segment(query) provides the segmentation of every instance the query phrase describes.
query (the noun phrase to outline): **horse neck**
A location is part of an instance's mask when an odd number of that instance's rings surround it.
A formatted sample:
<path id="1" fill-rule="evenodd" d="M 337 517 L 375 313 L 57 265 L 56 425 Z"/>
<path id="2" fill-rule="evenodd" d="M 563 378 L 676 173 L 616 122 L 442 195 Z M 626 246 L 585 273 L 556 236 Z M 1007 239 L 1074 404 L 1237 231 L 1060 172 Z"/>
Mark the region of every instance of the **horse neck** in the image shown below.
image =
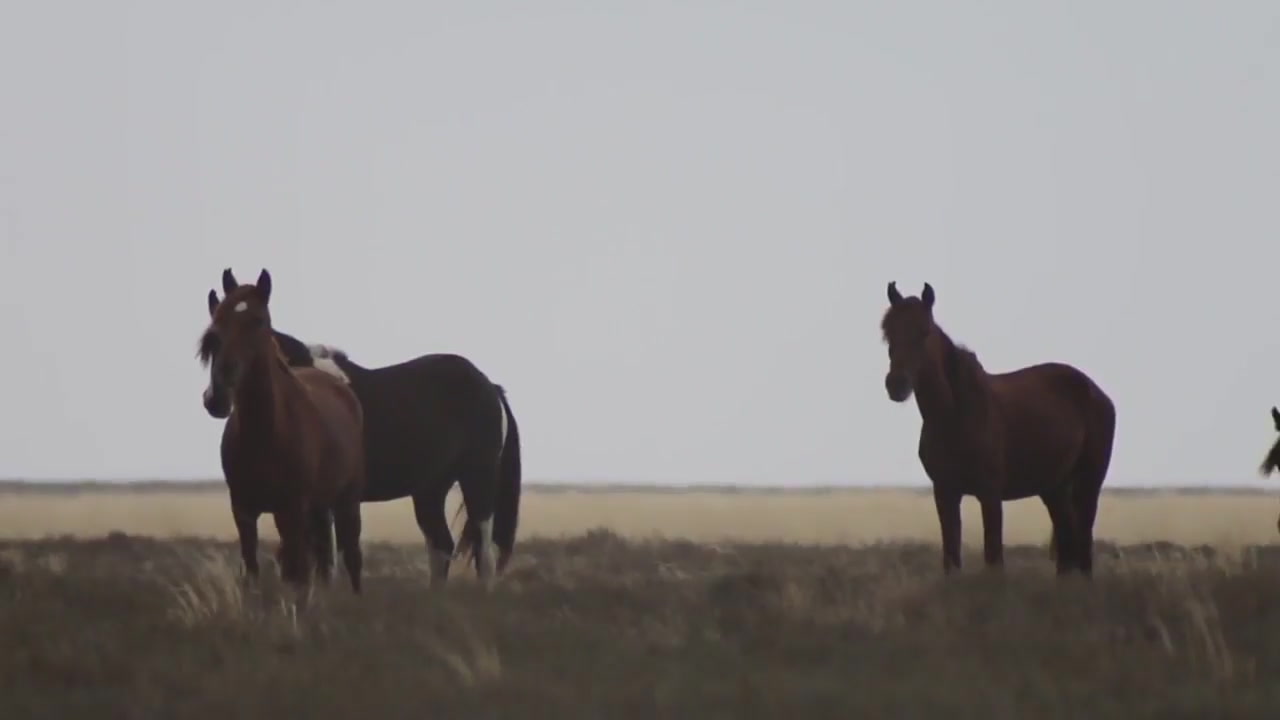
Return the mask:
<path id="1" fill-rule="evenodd" d="M 958 351 L 950 337 L 939 327 L 935 327 L 927 342 L 927 357 L 917 377 L 915 393 L 918 408 L 925 423 L 945 423 L 953 421 L 960 411 L 956 390 L 953 386 L 953 374 L 947 370 L 954 361 L 954 354 Z"/>
<path id="2" fill-rule="evenodd" d="M 283 362 L 271 348 L 257 354 L 247 366 L 236 393 L 235 405 L 241 416 L 241 423 L 248 426 L 243 429 L 250 431 L 251 436 L 264 438 L 271 437 L 277 426 L 282 410 L 284 393 L 289 392 L 289 382 L 292 378 L 288 376 Z"/>

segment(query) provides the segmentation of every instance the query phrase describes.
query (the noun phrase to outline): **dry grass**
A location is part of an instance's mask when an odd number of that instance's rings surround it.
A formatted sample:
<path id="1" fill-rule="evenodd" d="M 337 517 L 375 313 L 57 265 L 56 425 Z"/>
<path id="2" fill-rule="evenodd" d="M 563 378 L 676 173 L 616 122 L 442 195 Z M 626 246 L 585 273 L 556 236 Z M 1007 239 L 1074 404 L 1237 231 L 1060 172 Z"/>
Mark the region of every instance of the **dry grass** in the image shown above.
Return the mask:
<path id="1" fill-rule="evenodd" d="M 1153 535 L 1160 516 L 1176 518 L 1164 535 L 1183 544 L 1102 544 L 1095 581 L 1054 578 L 1034 511 L 1015 522 L 1010 533 L 1036 543 L 1007 548 L 1008 568 L 1000 575 L 982 572 L 976 543 L 968 543 L 963 574 L 943 579 L 928 500 L 904 493 L 811 495 L 725 494 L 710 522 L 673 510 L 692 497 L 711 505 L 715 494 L 531 494 L 515 561 L 491 594 L 458 568 L 444 590 L 427 588 L 426 558 L 404 502 L 367 521 L 370 536 L 409 542 L 366 542 L 366 595 L 352 598 L 341 574 L 299 614 L 276 580 L 271 530 L 264 528 L 263 584 L 251 590 L 241 585 L 239 560 L 217 495 L 100 494 L 93 497 L 111 520 L 91 537 L 0 540 L 0 717 L 212 718 L 349 717 L 535 718 L 805 717 L 1174 718 L 1280 716 L 1280 546 L 1274 546 L 1275 502 L 1259 496 L 1111 497 L 1103 507 L 1111 537 L 1124 530 L 1121 516 Z M 0 498 L 0 524 L 11 536 L 56 534 L 87 518 L 85 498 L 13 494 Z M 593 518 L 574 520 L 567 507 L 615 518 L 630 538 L 607 530 L 581 531 Z M 915 531 L 924 540 L 876 543 L 868 527 L 898 538 Z M 673 537 L 688 529 L 705 541 L 641 539 L 657 530 Z M 104 536 L 107 527 L 172 537 Z"/>
<path id="2" fill-rule="evenodd" d="M 522 502 L 520 537 L 572 537 L 602 526 L 630 539 L 681 538 L 700 542 L 767 541 L 836 544 L 907 540 L 936 540 L 939 533 L 931 496 L 911 490 L 855 490 L 756 492 L 619 490 L 591 491 L 526 489 Z M 225 488 L 217 484 L 196 491 L 168 490 L 144 491 L 93 489 L 47 492 L 0 488 L 0 537 L 22 539 L 64 535 L 98 538 L 114 530 L 157 537 L 192 536 L 229 539 L 235 538 Z M 1280 503 L 1263 493 L 1125 492 L 1104 494 L 1096 530 L 1099 537 L 1125 544 L 1166 541 L 1188 544 L 1236 545 L 1272 542 L 1276 537 L 1276 518 Z M 422 541 L 408 500 L 364 505 L 365 537 L 373 541 L 416 543 Z M 1040 501 L 1033 499 L 1005 505 L 1005 538 L 1010 544 L 1039 544 L 1047 539 L 1050 527 Z M 975 501 L 967 500 L 963 506 L 965 543 L 979 543 L 981 538 L 980 512 Z M 450 518 L 459 498 L 456 488 L 450 499 Z"/>
<path id="3" fill-rule="evenodd" d="M 442 591 L 426 588 L 424 553 L 416 547 L 370 544 L 366 595 L 354 599 L 340 577 L 298 614 L 276 581 L 268 547 L 262 587 L 243 588 L 233 543 L 190 539 L 157 540 L 117 535 L 104 539 L 0 542 L 0 717 L 246 718 L 374 716 L 467 718 L 732 717 L 913 717 L 1064 718 L 1275 717 L 1280 704 L 1280 549 L 1250 547 L 1226 553 L 1169 546 L 1104 547 L 1094 582 L 1053 578 L 1042 546 L 1013 548 L 1003 577 L 979 571 L 972 552 L 962 576 L 942 579 L 934 546 L 907 543 L 865 547 L 631 541 L 599 531 L 566 540 L 527 541 L 494 593 L 486 594 L 469 575 L 456 575 Z"/>

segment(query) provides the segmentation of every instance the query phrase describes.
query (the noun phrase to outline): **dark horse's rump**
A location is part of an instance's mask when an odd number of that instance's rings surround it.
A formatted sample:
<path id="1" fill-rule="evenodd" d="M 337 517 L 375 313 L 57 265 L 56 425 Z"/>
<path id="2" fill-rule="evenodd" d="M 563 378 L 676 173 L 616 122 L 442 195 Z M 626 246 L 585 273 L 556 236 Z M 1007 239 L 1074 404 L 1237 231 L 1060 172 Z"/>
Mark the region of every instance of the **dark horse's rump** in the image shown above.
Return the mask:
<path id="1" fill-rule="evenodd" d="M 988 373 L 971 351 L 955 344 L 933 320 L 934 292 L 927 283 L 921 297 L 902 297 L 891 282 L 888 290 L 890 305 L 881 326 L 890 350 L 890 369 L 885 381 L 890 399 L 902 403 L 914 394 L 922 417 L 919 457 L 933 485 L 943 540 L 943 565 L 949 571 L 960 566 L 960 499 L 966 495 L 976 496 L 982 505 L 985 559 L 989 565 L 1002 565 L 1002 502 L 1040 496 L 1052 518 L 1059 573 L 1077 569 L 1088 575 L 1092 569 L 1092 534 L 1099 496 L 1110 463 L 1115 429 L 1115 410 L 1112 401 L 1090 377 L 1068 364 L 1047 362 L 1003 373 Z"/>
<path id="2" fill-rule="evenodd" d="M 478 572 L 488 574 L 482 555 L 491 536 L 499 557 L 489 559 L 496 571 L 505 567 L 514 549 L 521 484 L 520 444 L 516 421 L 503 391 L 466 357 L 448 353 L 430 354 L 388 366 L 370 369 L 353 362 L 344 352 L 320 345 L 307 345 L 287 334 L 275 330 L 276 341 L 292 367 L 317 367 L 346 378 L 363 407 L 367 477 L 363 502 L 378 502 L 412 497 L 416 519 L 426 539 L 431 556 L 433 576 L 444 579 L 456 547 L 445 516 L 445 498 L 455 482 L 460 485 L 468 518 L 463 534 L 465 546 L 471 539 Z M 205 408 L 215 417 L 226 410 L 221 399 L 206 393 Z M 227 270 L 223 273 L 224 290 L 239 285 Z"/>

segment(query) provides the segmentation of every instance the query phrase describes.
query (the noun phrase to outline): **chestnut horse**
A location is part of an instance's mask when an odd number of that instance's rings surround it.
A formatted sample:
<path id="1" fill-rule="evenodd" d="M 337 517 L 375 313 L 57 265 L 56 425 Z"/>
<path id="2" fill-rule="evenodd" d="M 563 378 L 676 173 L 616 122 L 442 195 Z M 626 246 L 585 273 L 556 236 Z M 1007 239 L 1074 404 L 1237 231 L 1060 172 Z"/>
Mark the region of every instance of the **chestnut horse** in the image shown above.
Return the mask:
<path id="1" fill-rule="evenodd" d="M 1280 468 L 1280 439 L 1278 439 L 1271 448 L 1260 467 L 1260 471 L 1264 478 L 1269 476 L 1271 472 Z M 1280 433 L 1280 410 L 1273 406 L 1271 409 L 1271 416 L 1276 430 Z M 1280 518 L 1277 519 L 1277 530 L 1280 531 Z"/>
<path id="2" fill-rule="evenodd" d="M 212 291 L 208 297 L 211 323 L 199 341 L 199 358 L 210 370 L 213 391 L 233 398 L 234 407 L 225 424 L 221 444 L 221 459 L 247 576 L 257 579 L 257 520 L 262 513 L 273 514 L 280 540 L 281 577 L 302 592 L 310 587 L 313 555 L 322 580 L 328 582 L 333 562 L 331 541 L 328 535 L 330 516 L 353 592 L 360 594 L 362 565 L 360 503 L 365 481 L 362 432 L 363 412 L 358 398 L 342 380 L 318 369 L 290 369 L 273 337 L 269 307 L 272 284 L 269 272 L 264 268 L 254 284 L 237 287 L 220 302 Z"/>
<path id="3" fill-rule="evenodd" d="M 1047 508 L 1052 524 L 1058 575 L 1078 570 L 1088 577 L 1092 572 L 1093 529 L 1100 495 L 1112 454 L 1116 417 L 1113 402 L 1088 375 L 1067 364 L 1047 362 L 1003 373 L 987 373 L 973 352 L 955 344 L 934 320 L 935 293 L 927 282 L 920 296 L 903 298 L 892 281 L 888 285 L 889 306 L 881 325 L 890 360 L 884 386 L 891 401 L 901 403 L 914 395 L 922 419 L 918 455 L 931 482 L 941 530 L 943 570 L 948 573 L 961 567 L 961 498 L 974 495 L 980 502 L 984 529 L 984 557 L 987 567 L 1003 566 L 1002 502 L 1039 496 Z"/>
<path id="4" fill-rule="evenodd" d="M 290 367 L 316 367 L 348 382 L 363 409 L 366 474 L 363 502 L 385 502 L 411 496 L 415 517 L 427 544 L 431 584 L 443 587 L 453 558 L 469 552 L 479 577 L 488 583 L 503 572 L 513 553 L 519 512 L 522 473 L 519 428 L 503 388 L 490 380 L 469 358 L 450 353 L 432 353 L 382 367 L 366 367 L 351 360 L 345 352 L 323 345 L 309 345 L 273 327 L 272 333 Z M 446 497 L 455 482 L 460 488 L 467 517 L 460 543 L 455 543 L 446 515 Z M 203 404 L 210 417 L 225 418 L 231 413 L 235 401 L 212 382 L 204 391 Z M 224 269 L 221 280 L 224 293 L 234 293 L 240 284 L 230 269 Z M 217 292 L 210 290 L 211 303 Z"/>

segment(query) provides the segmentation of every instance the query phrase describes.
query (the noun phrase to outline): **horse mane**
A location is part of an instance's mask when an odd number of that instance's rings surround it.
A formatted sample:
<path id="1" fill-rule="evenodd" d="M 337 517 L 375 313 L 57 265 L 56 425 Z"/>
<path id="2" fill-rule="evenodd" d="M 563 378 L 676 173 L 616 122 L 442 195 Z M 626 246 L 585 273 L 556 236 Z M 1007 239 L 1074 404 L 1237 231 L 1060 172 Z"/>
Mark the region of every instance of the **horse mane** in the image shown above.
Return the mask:
<path id="1" fill-rule="evenodd" d="M 882 332 L 882 340 L 888 342 L 890 338 L 888 332 L 888 324 L 889 318 L 895 307 L 891 306 L 884 312 L 880 325 L 880 328 Z"/>
<path id="2" fill-rule="evenodd" d="M 975 352 L 963 345 L 953 341 L 947 333 L 935 323 L 934 330 L 942 340 L 944 373 L 957 408 L 969 414 L 983 414 L 987 408 L 989 386 L 987 380 L 988 374 Z"/>
<path id="3" fill-rule="evenodd" d="M 217 348 L 218 338 L 211 328 L 207 328 L 201 335 L 197 343 L 197 350 L 196 355 L 203 367 L 208 367 Z"/>
<path id="4" fill-rule="evenodd" d="M 208 367 L 217 349 L 219 339 L 211 328 L 205 330 L 198 341 L 197 356 L 203 366 Z M 275 336 L 269 336 L 269 340 L 274 351 L 275 358 L 279 361 L 286 370 L 292 373 L 287 357 Z"/>
<path id="5" fill-rule="evenodd" d="M 288 357 L 277 339 L 273 334 L 269 336 L 271 344 L 275 351 L 274 355 L 278 364 L 287 374 L 291 376 L 295 375 L 294 368 L 288 363 Z"/>

